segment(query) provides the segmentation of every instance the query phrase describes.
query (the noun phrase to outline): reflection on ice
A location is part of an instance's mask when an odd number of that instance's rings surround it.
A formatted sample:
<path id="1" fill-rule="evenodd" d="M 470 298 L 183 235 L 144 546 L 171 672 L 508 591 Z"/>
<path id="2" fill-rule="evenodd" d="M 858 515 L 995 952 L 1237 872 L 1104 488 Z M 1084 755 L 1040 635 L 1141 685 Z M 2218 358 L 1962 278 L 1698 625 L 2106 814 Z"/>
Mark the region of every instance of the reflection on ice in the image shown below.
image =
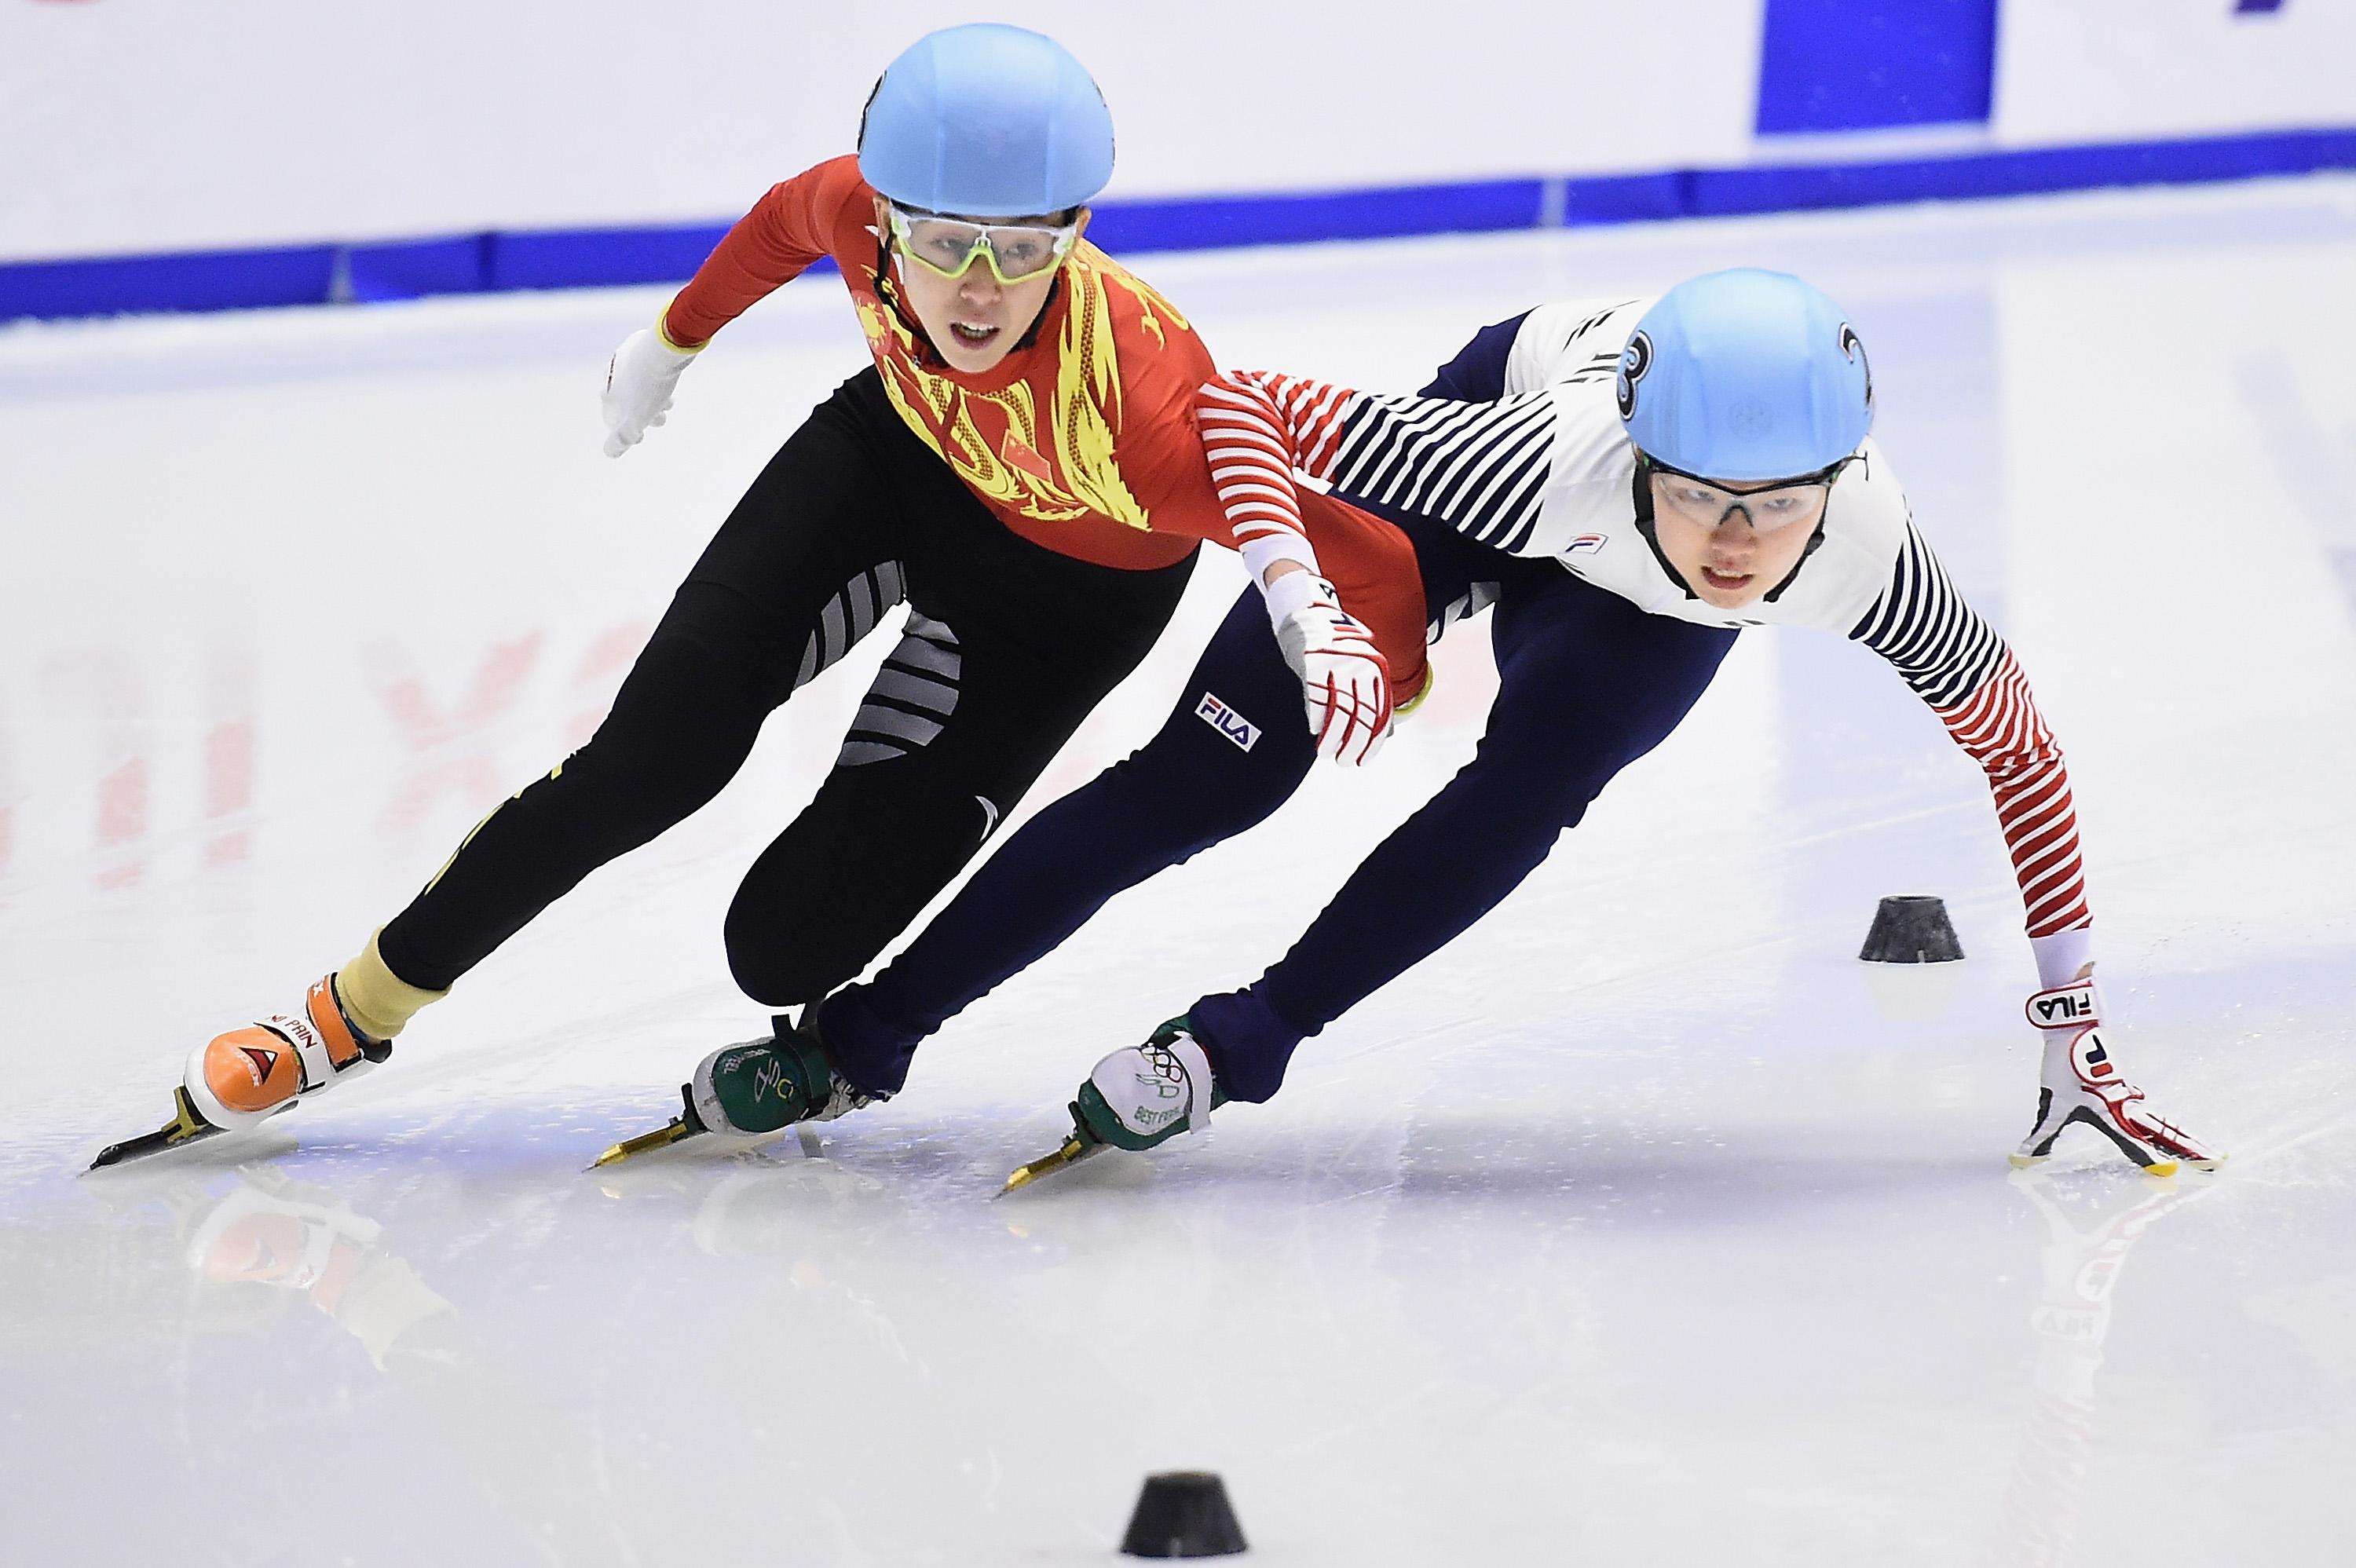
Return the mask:
<path id="1" fill-rule="evenodd" d="M 2040 1300 L 2029 1320 L 2037 1342 L 2033 1400 L 1986 1563 L 2039 1568 L 2104 1560 L 2105 1552 L 2081 1551 L 2079 1543 L 2098 1420 L 2095 1383 L 2115 1306 L 2114 1297 L 2129 1250 L 2166 1216 L 2209 1195 L 2217 1179 L 2190 1175 L 2169 1182 L 2083 1178 L 2066 1184 L 2039 1171 L 2017 1171 L 2008 1180 L 2039 1211 L 2048 1232 L 2040 1258 Z"/>
<path id="2" fill-rule="evenodd" d="M 382 1227 L 339 1202 L 331 1193 L 294 1180 L 269 1165 L 241 1167 L 239 1185 L 214 1204 L 194 1228 L 186 1246 L 188 1264 L 209 1285 L 264 1285 L 298 1293 L 360 1342 L 380 1371 L 394 1345 L 428 1318 L 455 1310 L 420 1279 L 413 1268 L 382 1243 Z"/>

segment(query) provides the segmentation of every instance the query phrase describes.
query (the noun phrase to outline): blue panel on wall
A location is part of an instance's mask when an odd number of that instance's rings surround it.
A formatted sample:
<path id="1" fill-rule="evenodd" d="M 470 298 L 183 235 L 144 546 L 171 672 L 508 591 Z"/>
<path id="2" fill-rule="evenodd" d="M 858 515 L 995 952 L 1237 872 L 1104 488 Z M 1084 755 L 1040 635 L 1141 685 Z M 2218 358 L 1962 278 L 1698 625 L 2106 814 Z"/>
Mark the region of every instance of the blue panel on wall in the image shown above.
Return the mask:
<path id="1" fill-rule="evenodd" d="M 329 299 L 337 249 L 322 246 L 0 264 L 0 320 L 24 316 L 55 317 L 141 312 L 232 309 L 321 303 Z"/>
<path id="2" fill-rule="evenodd" d="M 1767 0 L 1755 128 L 1761 134 L 1855 130 L 1960 122 L 1986 123 L 1990 114 L 1997 0 Z"/>

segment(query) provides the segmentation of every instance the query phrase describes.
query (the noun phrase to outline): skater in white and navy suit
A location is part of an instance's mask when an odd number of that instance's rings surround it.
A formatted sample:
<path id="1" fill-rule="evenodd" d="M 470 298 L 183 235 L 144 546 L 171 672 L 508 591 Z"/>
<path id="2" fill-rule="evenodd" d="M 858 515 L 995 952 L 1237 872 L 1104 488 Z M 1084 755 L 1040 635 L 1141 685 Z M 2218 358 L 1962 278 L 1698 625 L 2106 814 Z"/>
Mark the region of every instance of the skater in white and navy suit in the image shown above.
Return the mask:
<path id="1" fill-rule="evenodd" d="M 1147 1042 L 1108 1056 L 1081 1092 L 1079 1136 L 1140 1148 L 1164 1141 L 1227 1100 L 1264 1101 L 1278 1090 L 1294 1046 L 1468 927 L 1528 875 L 1614 774 L 1665 740 L 1697 699 L 1742 628 L 1793 625 L 1840 634 L 1889 662 L 1985 771 L 2018 877 L 2041 986 L 2025 1009 L 2046 1040 L 2038 1113 L 2016 1161 L 2043 1158 L 2066 1124 L 2083 1121 L 2155 1173 L 2217 1158 L 2126 1083 L 2106 1043 L 2074 809 L 2064 759 L 2008 646 L 1958 593 L 1912 519 L 1891 464 L 1871 439 L 1872 376 L 1863 343 L 1834 304 L 1798 278 L 1737 270 L 1692 279 L 1660 298 L 1547 305 L 1479 333 L 1418 398 L 1368 394 L 1285 375 L 1232 372 L 1205 387 L 1199 411 L 1215 482 L 1237 526 L 1296 517 L 1301 475 L 1399 519 L 1416 543 L 1434 630 L 1491 604 L 1500 686 L 1477 756 L 1365 860 L 1291 951 L 1246 990 L 1202 997 Z M 917 1041 L 960 1008 L 1062 941 L 1112 894 L 1258 821 L 1290 794 L 1312 760 L 1297 726 L 1275 721 L 1300 696 L 1246 598 L 1211 644 L 1165 727 L 1146 747 L 1042 814 L 1008 843 L 907 952 L 870 984 L 839 990 L 818 1012 L 830 1053 L 895 1085 Z M 1207 696 L 1261 731 L 1247 751 L 1201 714 Z"/>

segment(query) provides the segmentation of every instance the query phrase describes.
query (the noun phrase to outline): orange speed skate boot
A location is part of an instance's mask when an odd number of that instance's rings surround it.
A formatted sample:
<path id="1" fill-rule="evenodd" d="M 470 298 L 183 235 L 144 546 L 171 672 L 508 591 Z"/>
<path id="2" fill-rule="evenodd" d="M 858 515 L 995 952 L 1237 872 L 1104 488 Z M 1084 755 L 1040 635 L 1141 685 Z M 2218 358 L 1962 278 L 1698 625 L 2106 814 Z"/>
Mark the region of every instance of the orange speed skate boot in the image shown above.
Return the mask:
<path id="1" fill-rule="evenodd" d="M 252 1125 L 289 1107 L 297 1100 L 366 1072 L 390 1056 L 391 1043 L 372 1039 L 353 1026 L 337 999 L 332 974 L 312 985 L 298 1015 L 280 1014 L 218 1036 L 191 1052 L 177 1091 L 175 1118 L 159 1131 L 106 1147 L 93 1161 L 92 1169 L 155 1153 L 223 1132 Z"/>

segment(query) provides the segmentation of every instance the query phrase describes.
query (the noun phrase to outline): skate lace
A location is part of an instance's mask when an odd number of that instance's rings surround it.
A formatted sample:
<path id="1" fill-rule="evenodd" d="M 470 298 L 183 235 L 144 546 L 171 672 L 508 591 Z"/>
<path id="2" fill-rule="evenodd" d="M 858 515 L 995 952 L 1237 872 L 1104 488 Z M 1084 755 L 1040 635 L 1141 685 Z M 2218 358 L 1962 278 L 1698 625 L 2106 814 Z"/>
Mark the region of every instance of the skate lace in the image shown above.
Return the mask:
<path id="1" fill-rule="evenodd" d="M 806 1119 L 812 1121 L 830 1121 L 857 1109 L 887 1101 L 893 1096 L 887 1093 L 871 1093 L 858 1087 L 830 1070 L 829 1095 L 823 1105 L 811 1113 Z"/>

